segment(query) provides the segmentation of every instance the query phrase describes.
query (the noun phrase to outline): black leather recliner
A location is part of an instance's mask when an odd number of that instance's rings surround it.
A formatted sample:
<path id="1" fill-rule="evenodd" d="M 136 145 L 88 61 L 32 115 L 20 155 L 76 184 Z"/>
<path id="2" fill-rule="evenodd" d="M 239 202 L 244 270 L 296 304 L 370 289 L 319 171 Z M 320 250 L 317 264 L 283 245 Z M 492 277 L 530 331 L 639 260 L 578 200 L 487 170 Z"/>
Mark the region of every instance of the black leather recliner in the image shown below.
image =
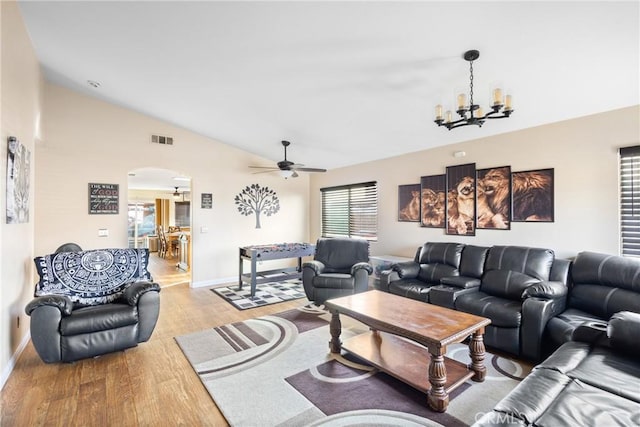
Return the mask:
<path id="1" fill-rule="evenodd" d="M 455 301 L 455 309 L 491 319 L 492 324 L 486 327 L 484 340 L 487 345 L 533 360 L 538 360 L 542 355 L 542 337 L 548 320 L 564 310 L 569 266 L 569 261 L 555 259 L 554 252 L 548 249 L 512 246 L 494 246 L 489 249 L 480 285 L 475 291 L 458 296 Z"/>
<path id="2" fill-rule="evenodd" d="M 640 262 L 636 259 L 592 252 L 580 252 L 573 263 L 571 275 L 573 284 L 570 290 L 565 311 L 549 321 L 545 334 L 549 345 L 548 352 L 552 351 L 571 339 L 574 330 L 585 322 L 607 323 L 611 316 L 616 313 L 622 311 L 640 312 Z"/>
<path id="3" fill-rule="evenodd" d="M 63 252 L 34 258 L 41 279 L 36 286 L 35 298 L 26 306 L 25 311 L 31 318 L 30 325 L 31 339 L 38 354 L 45 363 L 70 362 L 132 347 L 149 339 L 155 327 L 159 313 L 159 298 L 160 286 L 154 282 L 146 269 L 148 258 L 148 249 L 106 249 L 80 252 Z"/>
<path id="4" fill-rule="evenodd" d="M 318 305 L 322 305 L 327 299 L 350 295 L 368 290 L 368 279 L 373 270 L 369 262 L 369 242 L 363 239 L 349 238 L 319 238 L 316 244 L 314 260 L 304 263 L 302 268 L 303 286 L 308 299 Z"/>

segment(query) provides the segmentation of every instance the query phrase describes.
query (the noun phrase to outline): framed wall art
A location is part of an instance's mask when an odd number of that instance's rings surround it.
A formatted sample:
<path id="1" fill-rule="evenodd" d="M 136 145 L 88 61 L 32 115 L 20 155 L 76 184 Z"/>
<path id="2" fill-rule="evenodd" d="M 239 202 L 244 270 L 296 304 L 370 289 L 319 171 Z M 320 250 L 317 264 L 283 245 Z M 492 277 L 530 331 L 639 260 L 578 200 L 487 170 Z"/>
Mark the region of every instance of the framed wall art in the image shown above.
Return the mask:
<path id="1" fill-rule="evenodd" d="M 476 175 L 477 180 L 476 184 L 476 205 L 477 209 L 476 226 L 479 229 L 485 229 L 506 230 L 510 229 L 511 209 L 511 166 L 503 166 L 494 168 L 478 169 Z"/>
<path id="2" fill-rule="evenodd" d="M 398 221 L 405 222 L 420 222 L 420 184 L 410 184 L 406 185 L 398 185 Z"/>
<path id="3" fill-rule="evenodd" d="M 89 183 L 88 186 L 89 214 L 119 214 L 119 184 L 111 184 Z"/>
<path id="4" fill-rule="evenodd" d="M 447 203 L 446 216 L 446 233 L 456 235 L 466 235 L 471 236 L 475 235 L 476 205 L 476 170 L 475 163 L 446 167 L 446 174 Z"/>
<path id="5" fill-rule="evenodd" d="M 446 192 L 446 174 L 439 175 L 423 176 L 420 183 L 421 193 L 421 226 L 431 228 L 445 228 L 445 214 Z"/>
<path id="6" fill-rule="evenodd" d="M 516 172 L 512 172 L 512 199 L 513 221 L 520 222 L 554 222 L 554 168 L 544 169 Z"/>
<path id="7" fill-rule="evenodd" d="M 8 136 L 7 167 L 6 196 L 6 224 L 28 223 L 30 210 L 30 152 L 27 147 L 18 141 L 16 137 Z"/>

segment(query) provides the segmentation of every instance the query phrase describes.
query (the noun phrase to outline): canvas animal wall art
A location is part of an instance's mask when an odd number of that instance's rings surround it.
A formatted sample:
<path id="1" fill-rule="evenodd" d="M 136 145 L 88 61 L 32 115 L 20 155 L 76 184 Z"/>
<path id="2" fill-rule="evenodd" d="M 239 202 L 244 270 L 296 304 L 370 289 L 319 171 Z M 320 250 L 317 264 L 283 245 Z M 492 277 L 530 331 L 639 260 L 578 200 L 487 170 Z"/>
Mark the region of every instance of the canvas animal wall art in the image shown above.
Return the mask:
<path id="1" fill-rule="evenodd" d="M 398 204 L 399 208 L 398 215 L 398 221 L 417 222 L 420 220 L 420 184 L 411 184 L 407 185 L 400 185 L 398 192 Z"/>
<path id="2" fill-rule="evenodd" d="M 446 177 L 443 173 L 442 175 L 434 175 L 421 177 L 421 226 L 432 228 L 445 228 L 446 194 Z"/>
<path id="3" fill-rule="evenodd" d="M 554 190 L 553 186 L 554 178 L 554 168 L 548 169 L 518 172 L 513 172 L 512 177 L 513 207 L 513 221 L 528 222 L 550 222 L 554 221 Z"/>
<path id="4" fill-rule="evenodd" d="M 475 163 L 470 164 L 448 167 L 446 176 L 447 184 L 447 210 L 446 214 L 447 234 L 468 235 L 475 235 L 476 209 L 476 174 Z"/>
<path id="5" fill-rule="evenodd" d="M 482 229 L 510 229 L 511 207 L 511 170 L 510 166 L 505 166 L 494 168 L 477 170 L 477 186 L 476 190 L 477 204 L 477 228 Z"/>

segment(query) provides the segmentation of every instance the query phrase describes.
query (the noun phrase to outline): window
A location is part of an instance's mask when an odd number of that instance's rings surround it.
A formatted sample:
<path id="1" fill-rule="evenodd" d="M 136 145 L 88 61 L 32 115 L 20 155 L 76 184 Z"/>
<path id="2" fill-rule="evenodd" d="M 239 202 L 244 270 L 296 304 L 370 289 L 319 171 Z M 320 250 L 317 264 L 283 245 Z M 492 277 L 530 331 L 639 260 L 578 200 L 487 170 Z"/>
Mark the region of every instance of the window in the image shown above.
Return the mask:
<path id="1" fill-rule="evenodd" d="M 640 146 L 620 148 L 620 214 L 622 255 L 627 256 L 640 257 Z"/>
<path id="2" fill-rule="evenodd" d="M 322 218 L 322 237 L 336 237 L 340 236 L 364 238 L 368 240 L 377 240 L 377 182 L 370 182 L 334 187 L 321 188 Z"/>
<path id="3" fill-rule="evenodd" d="M 184 201 L 182 202 L 175 202 L 175 225 L 182 227 L 190 227 L 190 201 Z"/>

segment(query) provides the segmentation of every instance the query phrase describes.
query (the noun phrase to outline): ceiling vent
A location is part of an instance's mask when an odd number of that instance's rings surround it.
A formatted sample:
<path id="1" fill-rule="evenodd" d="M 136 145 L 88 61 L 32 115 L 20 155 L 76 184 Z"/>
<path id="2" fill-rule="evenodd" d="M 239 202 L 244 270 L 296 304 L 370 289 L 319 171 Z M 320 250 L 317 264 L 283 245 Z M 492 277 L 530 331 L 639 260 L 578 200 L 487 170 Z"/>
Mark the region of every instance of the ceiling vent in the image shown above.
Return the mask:
<path id="1" fill-rule="evenodd" d="M 173 145 L 173 138 L 168 136 L 156 135 L 151 135 L 151 142 L 154 143 L 166 145 Z"/>

